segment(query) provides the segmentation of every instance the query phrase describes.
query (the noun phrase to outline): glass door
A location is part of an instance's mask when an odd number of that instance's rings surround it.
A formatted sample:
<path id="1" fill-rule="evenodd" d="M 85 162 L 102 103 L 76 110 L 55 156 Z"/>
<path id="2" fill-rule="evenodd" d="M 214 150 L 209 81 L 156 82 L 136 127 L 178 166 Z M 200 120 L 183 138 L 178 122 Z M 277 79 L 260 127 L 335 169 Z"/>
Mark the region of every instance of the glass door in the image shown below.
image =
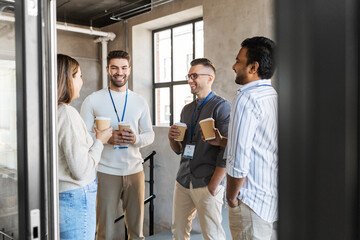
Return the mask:
<path id="1" fill-rule="evenodd" d="M 55 61 L 56 57 L 55 12 L 55 1 L 39 0 L 0 0 L 0 157 L 0 239 L 58 239 L 57 169 L 56 144 L 56 84 Z"/>
<path id="2" fill-rule="evenodd" d="M 17 188 L 18 179 L 17 164 L 17 139 L 16 116 L 16 85 L 15 60 L 5 60 L 4 52 L 0 60 L 0 123 L 0 202 L 0 230 L 3 235 L 12 237 L 16 239 L 18 238 L 18 206 L 17 197 L 18 193 Z M 11 26 L 9 28 L 13 29 L 13 23 L 0 23 L 4 26 L 6 24 Z"/>

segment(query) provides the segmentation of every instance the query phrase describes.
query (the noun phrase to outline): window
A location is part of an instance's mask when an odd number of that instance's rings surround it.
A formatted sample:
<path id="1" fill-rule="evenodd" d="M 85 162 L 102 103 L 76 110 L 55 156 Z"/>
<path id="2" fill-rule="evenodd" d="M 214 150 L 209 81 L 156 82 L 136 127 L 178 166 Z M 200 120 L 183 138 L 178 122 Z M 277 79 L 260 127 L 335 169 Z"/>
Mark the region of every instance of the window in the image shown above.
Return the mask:
<path id="1" fill-rule="evenodd" d="M 203 23 L 202 19 L 197 19 L 191 21 L 160 29 L 153 31 L 153 75 L 154 113 L 154 123 L 158 126 L 168 126 L 180 121 L 180 114 L 183 107 L 194 99 L 187 82 L 185 76 L 188 72 L 190 68 L 190 62 L 195 58 L 203 57 L 204 50 L 203 33 Z"/>

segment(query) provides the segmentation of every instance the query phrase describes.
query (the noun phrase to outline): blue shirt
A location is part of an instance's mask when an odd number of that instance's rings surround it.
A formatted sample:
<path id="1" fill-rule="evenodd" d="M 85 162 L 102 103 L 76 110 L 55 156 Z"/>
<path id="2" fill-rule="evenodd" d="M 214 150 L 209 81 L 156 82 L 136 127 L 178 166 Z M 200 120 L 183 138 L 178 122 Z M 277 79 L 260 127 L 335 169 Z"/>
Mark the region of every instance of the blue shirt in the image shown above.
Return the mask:
<path id="1" fill-rule="evenodd" d="M 271 80 L 257 80 L 244 85 L 239 88 L 238 93 L 232 104 L 230 118 L 227 149 L 227 167 L 226 165 L 227 174 L 235 178 L 245 178 L 238 197 L 241 201 L 247 205 L 264 220 L 270 222 L 276 221 L 278 217 L 278 118 L 277 107 L 278 109 L 277 93 L 271 85 Z"/>

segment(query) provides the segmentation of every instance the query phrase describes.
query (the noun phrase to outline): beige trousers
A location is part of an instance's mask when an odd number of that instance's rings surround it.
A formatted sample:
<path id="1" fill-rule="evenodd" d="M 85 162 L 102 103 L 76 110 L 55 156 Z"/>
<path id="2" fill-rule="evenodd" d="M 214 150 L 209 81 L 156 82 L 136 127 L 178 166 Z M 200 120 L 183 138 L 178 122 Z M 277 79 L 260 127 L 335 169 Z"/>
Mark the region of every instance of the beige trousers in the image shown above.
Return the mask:
<path id="1" fill-rule="evenodd" d="M 205 240 L 221 240 L 225 239 L 225 233 L 221 224 L 222 220 L 222 216 L 221 212 L 222 210 L 224 187 L 219 185 L 216 191 L 216 196 L 211 195 L 207 187 L 199 188 L 194 189 L 190 183 L 190 189 L 185 188 L 176 181 L 175 186 L 173 201 L 172 229 L 173 239 L 178 240 L 186 240 L 190 239 L 191 224 L 193 219 L 194 219 L 197 211 L 202 232 L 202 234 Z"/>
<path id="2" fill-rule="evenodd" d="M 262 219 L 250 208 L 244 203 L 240 202 L 240 205 L 234 208 L 229 208 L 229 225 L 231 233 L 233 240 L 270 240 L 272 235 L 273 227 L 273 223 L 270 223 Z"/>
<path id="3" fill-rule="evenodd" d="M 128 233 L 128 239 L 145 239 L 143 235 L 144 204 L 145 187 L 144 180 L 144 172 L 142 171 L 138 173 L 126 176 L 118 176 L 106 174 L 98 172 L 98 183 L 96 220 L 97 230 L 96 239 L 105 239 L 110 240 L 119 238 L 119 236 L 114 236 L 114 220 L 119 216 L 116 210 L 120 200 L 122 201 L 123 210 Z"/>

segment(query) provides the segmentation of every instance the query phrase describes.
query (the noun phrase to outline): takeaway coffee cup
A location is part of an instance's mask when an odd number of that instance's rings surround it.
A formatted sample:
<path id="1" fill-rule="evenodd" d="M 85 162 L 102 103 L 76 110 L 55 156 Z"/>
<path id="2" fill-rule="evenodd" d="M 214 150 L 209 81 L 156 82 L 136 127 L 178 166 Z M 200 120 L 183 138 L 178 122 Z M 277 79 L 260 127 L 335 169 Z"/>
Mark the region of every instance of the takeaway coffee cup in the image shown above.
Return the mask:
<path id="1" fill-rule="evenodd" d="M 129 123 L 127 122 L 118 122 L 118 129 L 119 131 L 123 131 L 125 129 L 131 129 L 131 127 Z M 114 149 L 127 149 L 129 145 L 130 144 L 124 144 L 120 145 L 114 145 Z"/>
<path id="2" fill-rule="evenodd" d="M 123 131 L 125 129 L 131 129 L 130 124 L 126 122 L 119 122 L 118 125 L 119 131 Z"/>
<path id="3" fill-rule="evenodd" d="M 208 118 L 204 119 L 199 122 L 202 132 L 204 136 L 205 140 L 210 140 L 215 139 L 215 135 L 214 128 L 215 127 L 214 122 L 215 122 L 213 118 Z"/>
<path id="4" fill-rule="evenodd" d="M 175 123 L 176 127 L 177 126 L 181 133 L 180 134 L 177 138 L 173 139 L 176 141 L 183 141 L 184 137 L 187 127 L 188 126 L 184 123 L 178 122 L 180 123 Z"/>
<path id="5" fill-rule="evenodd" d="M 100 116 L 95 118 L 96 126 L 96 127 L 98 130 L 102 130 L 106 129 L 110 127 L 111 118 L 104 117 L 100 117 Z"/>

